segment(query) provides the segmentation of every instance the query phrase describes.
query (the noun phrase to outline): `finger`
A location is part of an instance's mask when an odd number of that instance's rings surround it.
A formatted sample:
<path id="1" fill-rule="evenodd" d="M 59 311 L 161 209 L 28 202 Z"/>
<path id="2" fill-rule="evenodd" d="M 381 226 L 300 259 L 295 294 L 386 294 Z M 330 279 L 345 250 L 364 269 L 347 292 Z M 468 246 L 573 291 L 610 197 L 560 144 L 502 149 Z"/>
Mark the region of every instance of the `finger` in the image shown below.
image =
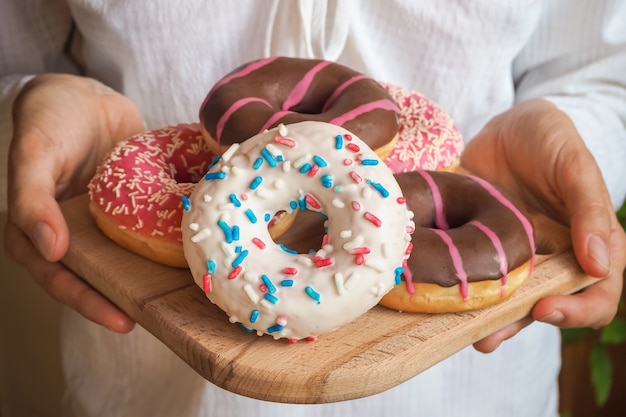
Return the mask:
<path id="1" fill-rule="evenodd" d="M 507 326 L 484 338 L 474 343 L 473 345 L 476 350 L 483 353 L 490 353 L 496 350 L 502 342 L 512 337 L 528 325 L 532 323 L 533 319 L 530 317 L 526 317 Z"/>
<path id="2" fill-rule="evenodd" d="M 128 333 L 134 326 L 134 321 L 127 315 L 90 286 L 58 262 L 48 262 L 40 256 L 32 244 L 20 230 L 13 223 L 8 223 L 5 232 L 6 249 L 10 257 L 20 264 L 24 265 L 37 284 L 43 288 L 51 297 L 75 310 L 89 320 L 104 326 L 115 332 L 122 333 Z"/>

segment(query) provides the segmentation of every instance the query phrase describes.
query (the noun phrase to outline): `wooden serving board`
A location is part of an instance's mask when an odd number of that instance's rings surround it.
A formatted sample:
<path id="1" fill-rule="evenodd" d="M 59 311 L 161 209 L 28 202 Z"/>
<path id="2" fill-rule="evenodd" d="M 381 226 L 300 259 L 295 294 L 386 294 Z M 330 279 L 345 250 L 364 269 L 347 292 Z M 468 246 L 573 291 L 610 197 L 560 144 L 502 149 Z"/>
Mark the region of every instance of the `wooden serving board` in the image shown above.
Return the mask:
<path id="1" fill-rule="evenodd" d="M 163 266 L 128 252 L 105 237 L 95 226 L 88 211 L 88 197 L 84 195 L 65 202 L 62 207 L 70 228 L 70 249 L 63 262 L 158 338 L 207 380 L 225 389 L 245 396 L 268 401 L 294 403 L 323 403 L 354 399 L 382 392 L 407 380 L 474 342 L 529 314 L 534 304 L 547 295 L 573 293 L 596 281 L 579 268 L 570 247 L 568 230 L 542 217 L 535 218 L 539 254 L 532 276 L 509 298 L 495 306 L 472 312 L 430 315 L 397 312 L 378 306 L 356 320 L 334 332 L 322 336 L 315 342 L 302 341 L 294 345 L 265 336 L 261 337 L 245 332 L 229 322 L 226 315 L 209 301 L 200 288 L 196 286 L 189 271 Z"/>

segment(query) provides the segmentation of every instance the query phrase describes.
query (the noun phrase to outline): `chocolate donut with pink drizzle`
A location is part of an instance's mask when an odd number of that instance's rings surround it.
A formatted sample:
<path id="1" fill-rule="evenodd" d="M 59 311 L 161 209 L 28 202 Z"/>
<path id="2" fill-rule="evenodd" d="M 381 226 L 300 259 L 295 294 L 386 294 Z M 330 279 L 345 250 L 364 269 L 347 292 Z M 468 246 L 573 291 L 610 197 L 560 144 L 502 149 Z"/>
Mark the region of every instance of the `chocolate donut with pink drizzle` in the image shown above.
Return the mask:
<path id="1" fill-rule="evenodd" d="M 399 174 L 395 176 L 407 200 L 408 207 L 414 212 L 416 229 L 412 235 L 411 255 L 405 265 L 402 285 L 398 285 L 382 299 L 381 304 L 402 311 L 437 313 L 464 311 L 485 307 L 499 302 L 509 296 L 530 274 L 534 259 L 535 246 L 532 223 L 527 213 L 521 208 L 516 206 L 497 189 L 486 181 L 477 177 L 452 173 L 419 170 L 415 172 Z"/>
<path id="2" fill-rule="evenodd" d="M 343 127 L 362 139 L 367 144 L 383 159 L 391 152 L 398 132 L 398 108 L 386 89 L 373 79 L 337 63 L 321 60 L 280 57 L 270 57 L 245 64 L 231 72 L 215 84 L 206 97 L 200 109 L 200 122 L 209 147 L 216 153 L 221 153 L 233 143 L 239 143 L 267 129 L 283 124 L 290 124 L 307 120 L 326 122 Z"/>

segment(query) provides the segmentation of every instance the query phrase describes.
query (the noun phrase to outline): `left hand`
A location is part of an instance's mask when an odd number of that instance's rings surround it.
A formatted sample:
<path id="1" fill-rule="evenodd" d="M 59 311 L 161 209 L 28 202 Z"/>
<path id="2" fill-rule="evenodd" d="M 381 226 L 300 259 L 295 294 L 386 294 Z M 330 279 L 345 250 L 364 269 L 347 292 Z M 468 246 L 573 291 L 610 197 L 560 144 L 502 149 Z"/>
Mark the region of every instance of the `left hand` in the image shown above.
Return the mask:
<path id="1" fill-rule="evenodd" d="M 583 327 L 599 328 L 609 323 L 615 315 L 621 295 L 626 261 L 626 234 L 617 219 L 598 165 L 567 115 L 545 100 L 537 99 L 520 103 L 492 119 L 467 146 L 461 158 L 461 165 L 468 170 L 517 196 L 530 207 L 570 227 L 573 249 L 578 262 L 586 273 L 601 280 L 575 295 L 557 295 L 545 297 L 534 306 L 531 316 L 508 326 L 473 344 L 476 350 L 486 353 L 495 350 L 503 340 L 510 338 L 534 320 L 550 323 L 562 328 Z"/>

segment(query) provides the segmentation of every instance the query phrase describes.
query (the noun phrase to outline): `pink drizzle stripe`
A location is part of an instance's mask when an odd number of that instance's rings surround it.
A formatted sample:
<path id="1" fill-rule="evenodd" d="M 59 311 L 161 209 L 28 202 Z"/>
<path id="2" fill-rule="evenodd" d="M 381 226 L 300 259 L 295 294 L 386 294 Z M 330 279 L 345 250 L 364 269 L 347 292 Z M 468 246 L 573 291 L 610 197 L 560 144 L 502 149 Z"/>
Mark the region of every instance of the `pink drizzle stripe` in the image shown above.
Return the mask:
<path id="1" fill-rule="evenodd" d="M 270 57 L 252 63 L 241 70 L 237 72 L 225 77 L 216 83 L 207 96 L 202 104 L 201 109 L 202 109 L 211 96 L 218 88 L 234 79 L 246 76 L 251 73 L 269 64 L 274 61 L 278 57 Z"/>
<path id="2" fill-rule="evenodd" d="M 293 107 L 300 103 L 304 96 L 308 90 L 316 74 L 331 63 L 327 61 L 322 61 L 306 73 L 303 79 L 298 82 L 285 101 L 282 105 L 282 110 L 288 110 Z"/>
<path id="3" fill-rule="evenodd" d="M 439 235 L 444 243 L 448 246 L 449 252 L 451 258 L 458 277 L 460 281 L 460 291 L 462 296 L 465 301 L 468 296 L 468 284 L 467 275 L 464 270 L 462 260 L 458 249 L 448 234 L 446 234 L 443 230 L 435 229 L 430 229 L 434 232 Z"/>
<path id="4" fill-rule="evenodd" d="M 429 186 L 431 190 L 433 201 L 435 208 L 435 220 L 437 228 L 444 230 L 449 229 L 449 226 L 445 218 L 441 193 L 438 187 L 430 174 L 423 170 L 418 169 L 416 172 L 422 176 Z"/>
<path id="5" fill-rule="evenodd" d="M 532 255 L 530 262 L 530 271 L 531 273 L 534 265 L 534 259 L 535 245 L 532 225 L 531 225 L 529 221 L 516 207 L 488 182 L 476 176 L 469 176 L 475 181 L 488 191 L 496 199 L 515 214 L 522 224 L 527 235 L 531 248 Z"/>
<path id="6" fill-rule="evenodd" d="M 331 95 L 327 100 L 324 105 L 321 112 L 323 113 L 327 111 L 327 110 L 341 93 L 348 87 L 354 83 L 363 79 L 368 78 L 364 75 L 359 75 L 351 78 L 339 86 Z"/>
<path id="7" fill-rule="evenodd" d="M 270 103 L 263 99 L 259 98 L 251 97 L 241 99 L 232 104 L 228 110 L 221 116 L 217 124 L 216 129 L 216 141 L 220 144 L 222 132 L 226 123 L 232 114 L 240 108 L 247 104 L 255 102 L 259 102 L 271 107 Z"/>
<path id="8" fill-rule="evenodd" d="M 331 120 L 329 123 L 341 126 L 347 122 L 365 113 L 378 109 L 396 111 L 396 105 L 389 100 L 385 99 L 380 100 L 376 101 L 358 106 L 358 107 L 350 111 Z"/>
<path id="9" fill-rule="evenodd" d="M 278 112 L 273 114 L 265 123 L 261 128 L 258 133 L 264 132 L 265 130 L 270 128 L 275 122 L 279 120 L 283 117 L 288 114 L 292 114 L 294 112 L 290 111 L 280 111 Z"/>
<path id="10" fill-rule="evenodd" d="M 474 225 L 476 227 L 486 235 L 491 241 L 496 251 L 499 258 L 500 267 L 500 271 L 503 278 L 503 284 L 507 283 L 506 282 L 506 278 L 508 273 L 508 264 L 501 240 L 499 238 L 492 230 L 482 223 L 476 220 L 471 220 L 468 224 Z"/>
<path id="11" fill-rule="evenodd" d="M 414 285 L 412 279 L 412 272 L 411 272 L 409 267 L 408 266 L 407 258 L 405 258 L 402 263 L 402 267 L 404 268 L 403 273 L 405 279 L 405 283 L 406 289 L 409 294 L 414 294 L 415 290 Z"/>

